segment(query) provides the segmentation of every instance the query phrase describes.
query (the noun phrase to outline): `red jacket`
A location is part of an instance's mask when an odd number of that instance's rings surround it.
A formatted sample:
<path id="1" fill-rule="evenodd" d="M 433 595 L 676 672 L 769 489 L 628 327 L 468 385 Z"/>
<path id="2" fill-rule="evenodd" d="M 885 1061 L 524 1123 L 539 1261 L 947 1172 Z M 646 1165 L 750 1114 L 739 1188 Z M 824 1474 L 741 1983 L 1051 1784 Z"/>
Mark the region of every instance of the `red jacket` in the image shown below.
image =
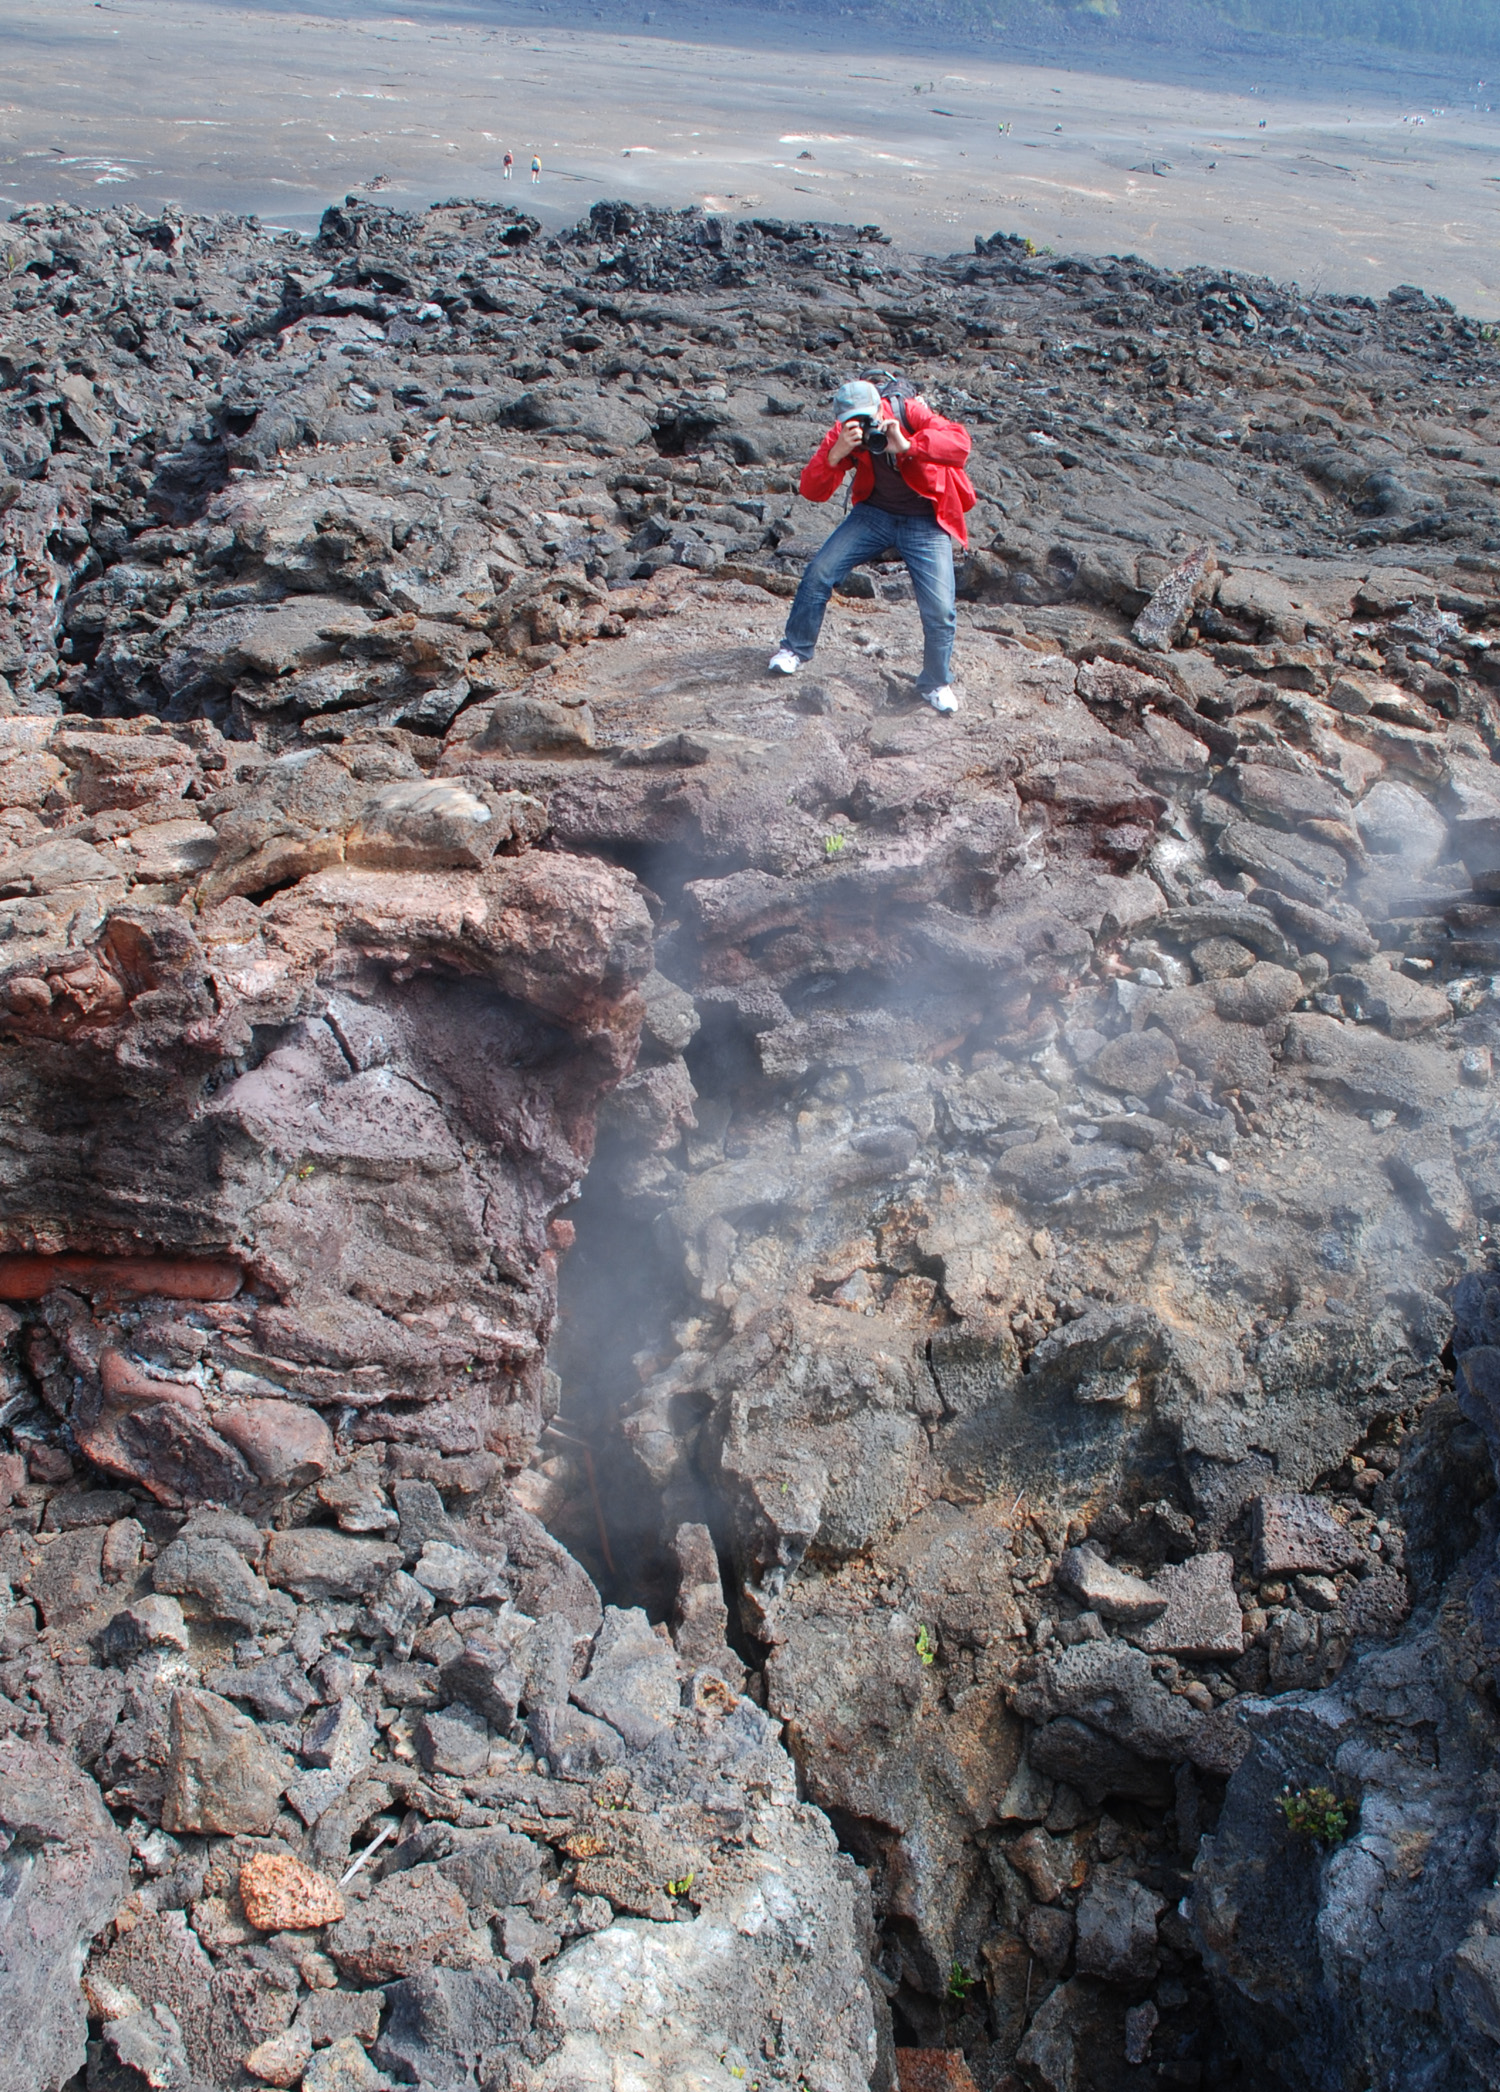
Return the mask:
<path id="1" fill-rule="evenodd" d="M 968 430 L 936 413 L 920 398 L 910 398 L 903 404 L 910 450 L 892 462 L 913 490 L 934 502 L 937 523 L 961 546 L 969 542 L 964 514 L 975 505 L 976 493 L 963 467 L 972 449 Z M 835 423 L 801 474 L 800 491 L 805 499 L 824 502 L 836 493 L 851 465 L 854 471 L 853 502 L 864 502 L 873 491 L 874 475 L 868 455 L 862 448 L 837 465 L 830 464 L 828 454 L 841 431 Z"/>

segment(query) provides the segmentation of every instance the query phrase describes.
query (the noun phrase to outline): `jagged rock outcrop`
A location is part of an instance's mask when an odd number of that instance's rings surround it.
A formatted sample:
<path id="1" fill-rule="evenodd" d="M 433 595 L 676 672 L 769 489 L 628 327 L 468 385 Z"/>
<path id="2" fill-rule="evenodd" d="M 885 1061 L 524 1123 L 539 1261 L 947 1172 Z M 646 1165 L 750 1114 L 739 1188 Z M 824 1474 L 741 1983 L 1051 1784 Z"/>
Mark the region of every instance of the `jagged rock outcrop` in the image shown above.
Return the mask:
<path id="1" fill-rule="evenodd" d="M 1407 2083 L 1483 2086 L 1495 2081 L 1494 1913 L 1494 1447 L 1493 1277 L 1464 1279 L 1456 1303 L 1457 1398 L 1445 1397 L 1429 1409 L 1395 1487 L 1408 1531 L 1417 1610 L 1399 1643 L 1362 1653 L 1323 1688 L 1257 1702 L 1245 1711 L 1248 1751 L 1229 1785 L 1217 1828 L 1197 1856 L 1191 1917 L 1228 2022 L 1242 2046 L 1281 2051 L 1287 2082 L 1341 2087 L 1379 2070 Z M 1322 1835 L 1286 1814 L 1286 1799 L 1320 1791 L 1343 1815 Z"/>
<path id="2" fill-rule="evenodd" d="M 1303 299 L 1270 284 L 1034 256 L 1002 236 L 946 263 L 911 263 L 862 230 L 599 208 L 561 241 L 505 209 L 451 204 L 414 219 L 350 203 L 310 249 L 241 223 L 22 213 L 4 311 L 0 797 L 0 1289 L 4 1369 L 0 1724 L 16 1752 L 63 1754 L 110 1833 L 19 1997 L 89 1950 L 79 2008 L 35 2021 L 61 2083 L 89 2018 L 89 2086 L 404 2083 L 547 2092 L 622 2080 L 888 2088 L 896 2051 L 959 2049 L 987 2087 L 1183 2083 L 1489 2082 L 1489 1293 L 1480 1281 L 1500 1198 L 1491 1080 L 1500 943 L 1500 730 L 1488 661 L 1500 624 L 1484 393 L 1495 350 L 1436 301 Z M 926 712 L 899 671 L 915 622 L 899 571 L 855 575 L 813 668 L 788 690 L 760 673 L 820 517 L 792 493 L 831 378 L 863 359 L 918 359 L 929 393 L 979 438 L 953 721 Z M 1275 1799 L 1326 1778 L 1359 1805 L 1355 1834 L 1322 1860 Z M 42 1828 L 5 1855 L 52 1912 L 77 1840 Z"/>

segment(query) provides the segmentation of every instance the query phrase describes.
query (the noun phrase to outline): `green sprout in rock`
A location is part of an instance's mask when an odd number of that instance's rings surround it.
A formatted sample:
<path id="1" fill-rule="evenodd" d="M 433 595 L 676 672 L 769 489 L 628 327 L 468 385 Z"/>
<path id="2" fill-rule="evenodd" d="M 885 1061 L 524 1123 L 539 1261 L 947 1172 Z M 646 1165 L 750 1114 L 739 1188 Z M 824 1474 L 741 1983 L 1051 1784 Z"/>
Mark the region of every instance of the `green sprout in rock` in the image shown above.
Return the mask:
<path id="1" fill-rule="evenodd" d="M 847 839 L 844 834 L 836 832 L 825 835 L 824 840 L 825 856 L 830 859 L 836 857 L 844 850 Z"/>
<path id="2" fill-rule="evenodd" d="M 1313 1785 L 1305 1788 L 1285 1787 L 1275 1800 L 1290 1831 L 1296 1836 L 1330 1847 L 1340 1844 L 1348 1835 L 1352 1825 L 1354 1811 L 1351 1804 L 1339 1799 L 1327 1786 Z"/>
<path id="3" fill-rule="evenodd" d="M 695 1870 L 691 1870 L 679 1880 L 671 1880 L 666 1884 L 667 1894 L 677 1898 L 685 1898 L 689 1893 L 695 1880 Z"/>
<path id="4" fill-rule="evenodd" d="M 925 1623 L 918 1627 L 915 1645 L 918 1656 L 924 1667 L 930 1667 L 935 1663 L 937 1655 L 937 1644 L 931 1629 Z"/>
<path id="5" fill-rule="evenodd" d="M 969 1974 L 956 1959 L 951 1966 L 947 1984 L 947 1994 L 949 1998 L 959 2002 L 964 2002 L 975 1985 L 977 1978 Z"/>

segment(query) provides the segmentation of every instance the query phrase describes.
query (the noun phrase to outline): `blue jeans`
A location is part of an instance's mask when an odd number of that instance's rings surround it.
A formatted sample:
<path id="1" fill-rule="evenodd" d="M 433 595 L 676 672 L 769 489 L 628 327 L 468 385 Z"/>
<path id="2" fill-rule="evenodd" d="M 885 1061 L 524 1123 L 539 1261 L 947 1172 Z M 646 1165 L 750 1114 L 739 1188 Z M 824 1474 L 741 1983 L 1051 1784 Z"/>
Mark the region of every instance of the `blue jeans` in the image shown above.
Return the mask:
<path id="1" fill-rule="evenodd" d="M 782 645 L 805 661 L 811 658 L 816 646 L 830 594 L 854 567 L 894 547 L 903 559 L 913 584 L 924 634 L 924 655 L 917 687 L 925 695 L 949 683 L 956 624 L 956 601 L 952 541 L 947 532 L 927 517 L 899 516 L 875 508 L 868 501 L 855 505 L 806 566 L 786 627 Z"/>

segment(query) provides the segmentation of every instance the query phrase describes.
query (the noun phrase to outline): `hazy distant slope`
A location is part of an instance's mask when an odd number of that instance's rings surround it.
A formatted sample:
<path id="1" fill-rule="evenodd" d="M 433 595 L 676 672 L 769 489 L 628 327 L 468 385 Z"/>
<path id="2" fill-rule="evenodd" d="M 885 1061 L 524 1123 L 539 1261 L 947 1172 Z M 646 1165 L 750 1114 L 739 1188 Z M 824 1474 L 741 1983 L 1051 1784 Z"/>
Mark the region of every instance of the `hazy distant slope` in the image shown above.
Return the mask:
<path id="1" fill-rule="evenodd" d="M 1195 29 L 1210 34 L 1228 27 L 1273 35 L 1329 39 L 1471 58 L 1477 63 L 1500 56 L 1500 0 L 758 0 L 768 11 L 882 23 L 941 23 L 980 30 L 1069 25 L 1083 39 L 1191 39 Z"/>
<path id="2" fill-rule="evenodd" d="M 1500 0 L 1208 0 L 1208 5 L 1245 26 L 1276 32 L 1386 43 L 1410 49 L 1462 53 L 1500 50 Z"/>

